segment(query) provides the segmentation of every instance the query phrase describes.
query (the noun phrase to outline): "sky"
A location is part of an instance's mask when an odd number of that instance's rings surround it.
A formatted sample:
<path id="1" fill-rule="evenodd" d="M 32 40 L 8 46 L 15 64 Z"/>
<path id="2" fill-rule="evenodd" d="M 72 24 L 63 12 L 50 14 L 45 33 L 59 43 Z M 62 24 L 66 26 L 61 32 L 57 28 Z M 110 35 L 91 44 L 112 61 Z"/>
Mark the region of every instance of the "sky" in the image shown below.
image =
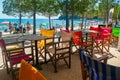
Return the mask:
<path id="1" fill-rule="evenodd" d="M 3 6 L 2 2 L 5 0 L 0 0 L 0 19 L 4 19 L 8 18 L 6 19 L 11 18 L 15 18 L 17 17 L 9 16 L 7 15 L 2 13 L 3 8 L 2 4 Z M 36 18 L 49 19 L 47 17 L 43 16 L 36 15 Z M 55 19 L 59 17 L 59 15 L 57 16 L 52 17 L 52 19 Z M 25 17 L 23 18 L 27 18 L 29 17 Z"/>

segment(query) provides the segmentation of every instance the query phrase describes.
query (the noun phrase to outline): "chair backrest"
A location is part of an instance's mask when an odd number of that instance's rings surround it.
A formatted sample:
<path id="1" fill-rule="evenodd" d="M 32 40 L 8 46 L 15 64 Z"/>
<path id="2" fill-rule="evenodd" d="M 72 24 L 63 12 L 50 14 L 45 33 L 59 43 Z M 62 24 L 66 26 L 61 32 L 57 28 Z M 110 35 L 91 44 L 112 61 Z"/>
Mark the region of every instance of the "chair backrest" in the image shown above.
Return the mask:
<path id="1" fill-rule="evenodd" d="M 98 27 L 96 27 L 90 26 L 90 30 L 98 31 Z"/>
<path id="2" fill-rule="evenodd" d="M 66 32 L 65 30 L 60 29 L 60 35 L 62 39 L 62 41 L 66 41 L 71 40 L 72 36 L 72 32 L 68 31 L 70 32 Z"/>
<path id="3" fill-rule="evenodd" d="M 120 67 L 113 66 L 108 64 L 103 63 L 94 59 L 93 59 L 85 54 L 85 53 L 81 48 L 79 54 L 80 54 L 80 58 L 81 62 L 85 64 L 87 68 L 87 70 L 90 76 L 90 80 L 120 80 L 120 75 L 119 77 L 120 71 Z"/>
<path id="4" fill-rule="evenodd" d="M 112 29 L 108 27 L 100 27 L 99 29 L 100 33 L 104 33 L 104 34 L 108 33 L 112 33 Z"/>
<path id="5" fill-rule="evenodd" d="M 98 32 L 98 29 L 100 28 L 96 27 L 90 26 L 90 30 L 92 30 L 96 32 Z M 95 32 L 89 34 L 95 38 L 96 36 L 97 38 L 97 33 L 93 33 Z"/>
<path id="6" fill-rule="evenodd" d="M 120 36 L 120 28 L 112 28 L 112 35 L 116 37 Z"/>
<path id="7" fill-rule="evenodd" d="M 76 31 L 78 32 L 74 32 L 73 35 L 73 42 L 77 45 L 82 45 L 82 40 L 81 42 L 82 38 L 81 40 L 82 36 L 82 31 Z"/>
<path id="8" fill-rule="evenodd" d="M 55 33 L 55 32 L 54 28 L 53 30 L 44 29 L 41 29 L 41 36 L 45 36 L 49 38 L 52 37 L 54 37 Z M 44 47 L 45 45 L 44 40 L 41 40 L 38 45 L 38 47 Z M 49 39 L 49 41 L 48 39 L 46 43 L 48 43 L 52 41 L 52 40 Z"/>
<path id="9" fill-rule="evenodd" d="M 111 32 L 112 34 L 112 29 L 111 28 L 101 27 L 99 29 L 100 33 L 99 34 L 100 38 L 104 39 L 105 40 L 110 40 Z"/>
<path id="10" fill-rule="evenodd" d="M 49 37 L 53 37 L 55 34 L 55 29 L 51 30 L 47 29 L 41 29 L 41 35 L 44 36 Z"/>
<path id="11" fill-rule="evenodd" d="M 31 65 L 29 64 L 24 60 L 21 61 L 21 66 L 19 72 L 19 80 L 47 80 L 38 70 Z"/>

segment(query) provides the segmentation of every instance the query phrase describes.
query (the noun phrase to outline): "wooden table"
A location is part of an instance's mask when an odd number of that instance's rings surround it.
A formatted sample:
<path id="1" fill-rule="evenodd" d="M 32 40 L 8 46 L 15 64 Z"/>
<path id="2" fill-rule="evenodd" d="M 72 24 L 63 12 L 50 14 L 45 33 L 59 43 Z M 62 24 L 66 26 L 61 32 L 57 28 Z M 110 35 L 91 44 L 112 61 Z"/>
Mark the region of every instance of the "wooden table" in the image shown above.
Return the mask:
<path id="1" fill-rule="evenodd" d="M 41 70 L 41 66 L 39 65 L 38 58 L 38 50 L 37 41 L 43 40 L 47 38 L 47 37 L 42 36 L 35 34 L 31 35 L 29 35 L 23 36 L 23 38 L 24 40 L 35 41 L 35 51 L 36 61 L 36 65 L 35 66 L 40 70 Z"/>

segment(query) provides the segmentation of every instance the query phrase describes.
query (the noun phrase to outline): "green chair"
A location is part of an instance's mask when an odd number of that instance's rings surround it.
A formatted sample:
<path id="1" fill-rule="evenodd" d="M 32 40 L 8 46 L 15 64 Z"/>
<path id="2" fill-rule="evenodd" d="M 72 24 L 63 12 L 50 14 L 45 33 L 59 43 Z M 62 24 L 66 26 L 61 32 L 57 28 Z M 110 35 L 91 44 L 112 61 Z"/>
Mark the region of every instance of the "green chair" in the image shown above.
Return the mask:
<path id="1" fill-rule="evenodd" d="M 112 32 L 113 36 L 117 37 L 120 36 L 120 28 L 112 28 Z"/>
<path id="2" fill-rule="evenodd" d="M 120 35 L 120 28 L 112 28 L 112 35 L 111 40 L 111 44 L 114 43 L 118 42 L 118 38 Z"/>

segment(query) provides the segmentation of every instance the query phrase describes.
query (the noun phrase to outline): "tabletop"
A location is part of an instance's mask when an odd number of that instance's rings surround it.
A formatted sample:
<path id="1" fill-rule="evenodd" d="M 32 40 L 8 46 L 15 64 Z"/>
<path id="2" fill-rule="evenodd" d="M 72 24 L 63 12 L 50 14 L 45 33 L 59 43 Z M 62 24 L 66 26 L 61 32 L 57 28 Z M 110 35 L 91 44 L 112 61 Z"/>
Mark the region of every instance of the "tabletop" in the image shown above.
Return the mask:
<path id="1" fill-rule="evenodd" d="M 47 38 L 48 37 L 37 35 L 34 34 L 32 35 L 23 36 L 23 39 L 26 40 L 31 40 L 29 41 L 36 40 L 42 40 Z"/>

